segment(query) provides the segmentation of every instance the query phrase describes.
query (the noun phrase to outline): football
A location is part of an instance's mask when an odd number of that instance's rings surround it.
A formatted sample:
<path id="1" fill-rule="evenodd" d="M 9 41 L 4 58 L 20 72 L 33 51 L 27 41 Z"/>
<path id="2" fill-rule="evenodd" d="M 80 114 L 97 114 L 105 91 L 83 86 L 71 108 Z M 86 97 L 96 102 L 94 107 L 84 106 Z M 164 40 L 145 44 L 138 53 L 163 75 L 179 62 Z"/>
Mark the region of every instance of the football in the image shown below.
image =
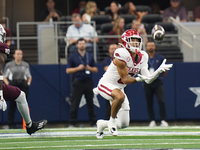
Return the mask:
<path id="1" fill-rule="evenodd" d="M 164 28 L 160 25 L 157 25 L 157 24 L 153 27 L 152 31 L 151 35 L 152 33 L 152 38 L 155 40 L 153 41 L 160 42 L 164 39 L 165 33 L 165 32 Z"/>

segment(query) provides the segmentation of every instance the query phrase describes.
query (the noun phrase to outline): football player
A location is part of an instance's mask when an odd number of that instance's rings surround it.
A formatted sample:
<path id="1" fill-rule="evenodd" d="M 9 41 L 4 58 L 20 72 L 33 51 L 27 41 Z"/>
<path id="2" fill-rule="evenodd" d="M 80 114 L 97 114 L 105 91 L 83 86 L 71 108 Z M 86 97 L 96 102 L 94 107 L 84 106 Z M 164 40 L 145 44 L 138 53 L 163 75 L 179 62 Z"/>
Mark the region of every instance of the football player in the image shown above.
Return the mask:
<path id="1" fill-rule="evenodd" d="M 141 50 L 142 44 L 142 39 L 138 32 L 134 30 L 130 29 L 122 33 L 121 39 L 122 43 L 119 43 L 122 47 L 115 50 L 114 54 L 114 58 L 112 62 L 109 66 L 107 70 L 99 81 L 97 88 L 93 89 L 94 94 L 99 94 L 107 100 L 109 100 L 111 104 L 111 115 L 109 120 L 97 120 L 97 131 L 96 138 L 103 138 L 103 130 L 108 127 L 110 134 L 117 137 L 117 129 L 128 127 L 130 119 L 129 112 L 130 108 L 128 99 L 124 91 L 124 87 L 128 84 L 144 81 L 149 84 L 154 81 L 159 74 L 166 70 L 169 70 L 172 66 L 172 64 L 165 64 L 166 58 L 162 63 L 158 69 L 151 74 L 148 70 L 148 54 L 144 51 Z"/>
<path id="2" fill-rule="evenodd" d="M 38 122 L 33 122 L 31 119 L 28 107 L 27 101 L 25 95 L 25 93 L 18 88 L 14 86 L 3 84 L 3 77 L 2 72 L 4 64 L 7 58 L 7 55 L 9 55 L 10 51 L 9 45 L 5 44 L 6 37 L 6 33 L 2 25 L 0 23 L 0 110 L 6 111 L 5 110 L 7 109 L 7 105 L 5 101 L 16 101 L 17 107 L 26 124 L 26 129 L 27 133 L 31 135 L 32 134 L 41 129 L 47 124 L 47 120 L 43 120 Z"/>

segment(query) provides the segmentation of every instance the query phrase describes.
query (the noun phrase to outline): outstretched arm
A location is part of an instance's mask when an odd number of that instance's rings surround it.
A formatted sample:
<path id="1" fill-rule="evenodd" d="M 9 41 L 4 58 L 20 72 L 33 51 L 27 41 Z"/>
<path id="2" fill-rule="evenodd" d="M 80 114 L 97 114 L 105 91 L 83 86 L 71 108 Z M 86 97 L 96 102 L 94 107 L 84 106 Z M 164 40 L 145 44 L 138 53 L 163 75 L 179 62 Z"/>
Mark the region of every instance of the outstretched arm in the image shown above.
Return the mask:
<path id="1" fill-rule="evenodd" d="M 148 84 L 151 84 L 159 75 L 159 74 L 168 70 L 170 70 L 170 68 L 174 65 L 172 64 L 164 64 L 166 63 L 166 59 L 164 59 L 162 63 L 158 69 L 151 74 L 149 73 L 148 69 L 144 67 L 144 68 L 141 69 L 141 74 L 149 77 L 150 78 L 144 81 Z"/>

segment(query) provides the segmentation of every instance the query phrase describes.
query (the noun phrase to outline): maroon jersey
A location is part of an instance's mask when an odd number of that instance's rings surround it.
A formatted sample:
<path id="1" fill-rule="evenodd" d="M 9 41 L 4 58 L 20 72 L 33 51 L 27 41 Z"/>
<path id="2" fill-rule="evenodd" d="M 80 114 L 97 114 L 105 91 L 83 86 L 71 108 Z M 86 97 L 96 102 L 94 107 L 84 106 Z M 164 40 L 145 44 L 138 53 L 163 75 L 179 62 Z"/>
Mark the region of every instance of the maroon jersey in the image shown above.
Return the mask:
<path id="1" fill-rule="evenodd" d="M 6 101 L 12 101 L 16 100 L 19 96 L 21 92 L 21 90 L 17 87 L 9 85 L 3 84 L 3 96 Z"/>
<path id="2" fill-rule="evenodd" d="M 0 43 L 0 51 L 1 53 L 5 53 L 7 55 L 11 54 L 10 53 L 10 47 L 5 43 Z"/>

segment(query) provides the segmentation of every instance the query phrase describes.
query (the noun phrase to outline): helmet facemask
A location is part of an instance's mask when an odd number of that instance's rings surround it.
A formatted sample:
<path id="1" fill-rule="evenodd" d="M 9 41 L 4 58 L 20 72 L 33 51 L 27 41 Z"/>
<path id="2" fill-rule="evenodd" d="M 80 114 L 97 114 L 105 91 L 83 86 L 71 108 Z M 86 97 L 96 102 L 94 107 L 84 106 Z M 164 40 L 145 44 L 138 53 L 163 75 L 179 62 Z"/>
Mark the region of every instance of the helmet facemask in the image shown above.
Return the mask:
<path id="1" fill-rule="evenodd" d="M 140 51 L 142 47 L 142 39 L 139 37 L 128 37 L 127 40 L 127 48 L 131 51 L 135 53 L 141 52 Z"/>

